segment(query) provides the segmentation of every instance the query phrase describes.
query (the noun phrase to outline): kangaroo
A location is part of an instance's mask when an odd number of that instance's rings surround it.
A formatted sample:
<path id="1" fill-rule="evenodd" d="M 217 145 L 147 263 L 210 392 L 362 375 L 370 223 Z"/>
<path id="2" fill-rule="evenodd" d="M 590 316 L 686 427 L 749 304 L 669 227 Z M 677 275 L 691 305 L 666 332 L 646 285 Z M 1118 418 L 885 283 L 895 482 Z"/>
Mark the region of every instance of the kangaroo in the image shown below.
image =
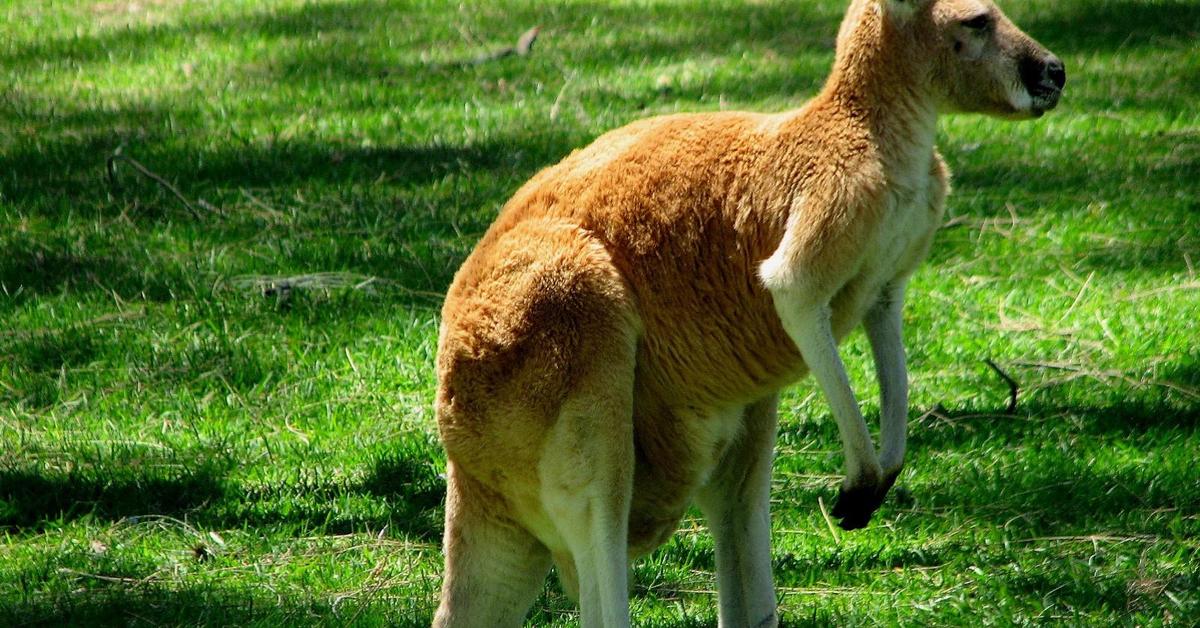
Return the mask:
<path id="1" fill-rule="evenodd" d="M 737 112 L 671 115 L 638 121 L 608 133 L 535 176 L 512 197 L 457 273 L 445 299 L 439 338 L 436 415 L 448 458 L 444 581 L 435 626 L 519 626 L 553 562 L 567 593 L 579 602 L 583 627 L 629 626 L 628 562 L 667 541 L 690 503 L 698 504 L 714 536 L 720 626 L 772 626 L 778 623 L 770 560 L 769 492 L 778 390 L 811 372 L 831 406 L 845 454 L 845 475 L 833 513 L 845 529 L 864 527 L 901 471 L 906 448 L 907 378 L 900 322 L 906 282 L 926 255 L 941 221 L 950 173 L 934 145 L 937 116 L 943 112 L 976 112 L 1014 119 L 1037 117 L 1056 106 L 1065 82 L 1064 63 L 1016 27 L 990 0 L 853 0 L 840 27 L 833 70 L 820 94 L 798 110 L 772 114 Z M 838 341 L 861 322 L 866 329 L 881 387 L 881 449 L 877 454 L 838 353 Z"/>

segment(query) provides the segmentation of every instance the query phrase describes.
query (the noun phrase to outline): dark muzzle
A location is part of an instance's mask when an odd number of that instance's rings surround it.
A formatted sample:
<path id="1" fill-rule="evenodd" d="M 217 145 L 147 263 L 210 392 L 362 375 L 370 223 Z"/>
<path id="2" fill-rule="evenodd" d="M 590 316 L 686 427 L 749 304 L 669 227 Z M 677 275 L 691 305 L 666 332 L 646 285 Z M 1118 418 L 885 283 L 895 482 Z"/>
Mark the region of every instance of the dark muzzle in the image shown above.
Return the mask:
<path id="1" fill-rule="evenodd" d="M 1059 58 L 1052 54 L 1047 54 L 1041 57 L 1030 55 L 1021 59 L 1019 69 L 1021 79 L 1023 83 L 1033 100 L 1035 109 L 1039 112 L 1053 109 L 1057 104 L 1066 82 L 1065 66 Z"/>

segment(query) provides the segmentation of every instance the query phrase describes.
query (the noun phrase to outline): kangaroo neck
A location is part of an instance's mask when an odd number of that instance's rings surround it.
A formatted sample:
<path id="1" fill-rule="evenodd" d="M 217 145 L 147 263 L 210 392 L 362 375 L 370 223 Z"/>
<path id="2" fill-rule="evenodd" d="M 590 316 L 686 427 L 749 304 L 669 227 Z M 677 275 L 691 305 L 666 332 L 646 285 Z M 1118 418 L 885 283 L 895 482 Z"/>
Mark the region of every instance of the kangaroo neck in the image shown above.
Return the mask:
<path id="1" fill-rule="evenodd" d="M 927 168 L 934 148 L 938 110 L 920 52 L 879 13 L 865 17 L 840 44 L 833 70 L 818 99 L 835 117 L 850 121 L 854 127 L 869 135 L 872 144 L 877 147 L 886 172 L 896 175 L 911 168 Z"/>

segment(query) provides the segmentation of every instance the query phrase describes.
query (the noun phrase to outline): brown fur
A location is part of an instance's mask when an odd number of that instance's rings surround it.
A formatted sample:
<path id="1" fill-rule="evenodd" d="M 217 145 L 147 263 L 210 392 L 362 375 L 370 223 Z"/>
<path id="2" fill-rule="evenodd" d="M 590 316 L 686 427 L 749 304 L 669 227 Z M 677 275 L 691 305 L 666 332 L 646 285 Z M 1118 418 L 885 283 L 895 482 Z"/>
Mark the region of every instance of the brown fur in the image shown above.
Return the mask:
<path id="1" fill-rule="evenodd" d="M 822 92 L 802 109 L 778 114 L 738 113 L 682 114 L 642 120 L 606 134 L 535 176 L 514 195 L 457 274 L 445 301 L 439 346 L 437 416 L 452 470 L 447 537 L 447 580 L 454 579 L 461 531 L 471 517 L 528 532 L 557 557 L 562 571 L 571 572 L 561 517 L 548 506 L 547 491 L 587 491 L 598 469 L 607 469 L 613 500 L 626 504 L 630 555 L 646 553 L 667 539 L 696 492 L 744 429 L 736 409 L 766 398 L 808 370 L 778 313 L 771 286 L 803 281 L 804 290 L 824 296 L 831 308 L 833 335 L 840 339 L 861 321 L 882 290 L 912 273 L 925 256 L 940 220 L 949 174 L 932 145 L 934 107 L 1017 114 L 996 80 L 974 89 L 961 83 L 982 70 L 951 61 L 953 47 L 929 42 L 962 35 L 945 25 L 983 7 L 999 16 L 996 35 L 1008 46 L 1036 47 L 987 1 L 926 0 L 909 9 L 914 28 L 899 28 L 878 0 L 855 0 L 841 29 L 834 71 Z M 445 599 L 439 616 L 445 620 L 452 604 Z"/>

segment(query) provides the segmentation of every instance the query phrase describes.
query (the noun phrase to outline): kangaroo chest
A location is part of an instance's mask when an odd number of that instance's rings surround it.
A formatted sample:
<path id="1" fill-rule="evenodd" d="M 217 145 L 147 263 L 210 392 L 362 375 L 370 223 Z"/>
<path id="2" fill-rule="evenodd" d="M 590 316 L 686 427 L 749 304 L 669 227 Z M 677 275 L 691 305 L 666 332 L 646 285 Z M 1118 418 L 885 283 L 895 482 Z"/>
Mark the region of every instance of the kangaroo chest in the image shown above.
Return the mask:
<path id="1" fill-rule="evenodd" d="M 912 177 L 891 187 L 885 196 L 881 219 L 868 240 L 860 255 L 857 271 L 832 300 L 834 334 L 840 339 L 861 322 L 867 311 L 877 300 L 887 286 L 905 281 L 917 268 L 927 255 L 934 236 L 941 222 L 944 190 L 940 161 L 936 161 L 933 171 L 923 177 Z"/>

